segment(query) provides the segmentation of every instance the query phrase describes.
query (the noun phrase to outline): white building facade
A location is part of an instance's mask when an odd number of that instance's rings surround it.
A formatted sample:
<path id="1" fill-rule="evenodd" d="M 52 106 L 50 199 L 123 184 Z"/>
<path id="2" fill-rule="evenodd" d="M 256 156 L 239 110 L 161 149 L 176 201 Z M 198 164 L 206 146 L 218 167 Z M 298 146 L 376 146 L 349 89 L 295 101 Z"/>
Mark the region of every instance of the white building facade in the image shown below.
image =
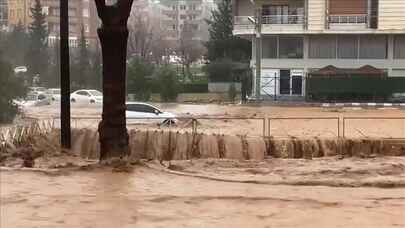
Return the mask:
<path id="1" fill-rule="evenodd" d="M 245 0 L 233 0 L 234 24 L 234 35 L 252 40 L 252 56 L 251 65 L 255 72 L 256 59 L 255 44 L 255 15 L 260 15 L 262 20 L 261 35 L 262 58 L 261 63 L 261 93 L 262 97 L 271 96 L 278 96 L 303 97 L 305 93 L 305 79 L 308 73 L 331 65 L 340 69 L 357 69 L 367 65 L 384 71 L 390 77 L 405 76 L 405 0 L 264 0 L 260 2 Z"/>

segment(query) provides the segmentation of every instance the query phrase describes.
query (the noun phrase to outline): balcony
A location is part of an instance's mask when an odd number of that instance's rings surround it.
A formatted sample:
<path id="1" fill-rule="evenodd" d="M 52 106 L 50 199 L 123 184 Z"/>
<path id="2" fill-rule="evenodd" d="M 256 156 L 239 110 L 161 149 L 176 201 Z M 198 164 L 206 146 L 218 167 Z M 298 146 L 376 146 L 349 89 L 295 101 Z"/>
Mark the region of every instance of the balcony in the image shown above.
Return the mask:
<path id="1" fill-rule="evenodd" d="M 306 18 L 305 19 L 305 15 L 301 14 L 302 15 L 262 15 L 262 34 L 268 34 L 287 33 L 301 32 L 304 31 Z M 235 35 L 249 34 L 253 34 L 255 31 L 255 26 L 252 20 L 248 19 L 254 19 L 254 16 L 235 16 L 234 19 L 234 31 Z"/>
<path id="2" fill-rule="evenodd" d="M 366 29 L 370 26 L 368 26 L 369 16 L 365 14 L 359 14 L 357 15 L 329 15 L 328 18 L 329 25 L 329 29 L 336 30 L 340 30 L 351 29 L 349 30 L 358 29 Z"/>

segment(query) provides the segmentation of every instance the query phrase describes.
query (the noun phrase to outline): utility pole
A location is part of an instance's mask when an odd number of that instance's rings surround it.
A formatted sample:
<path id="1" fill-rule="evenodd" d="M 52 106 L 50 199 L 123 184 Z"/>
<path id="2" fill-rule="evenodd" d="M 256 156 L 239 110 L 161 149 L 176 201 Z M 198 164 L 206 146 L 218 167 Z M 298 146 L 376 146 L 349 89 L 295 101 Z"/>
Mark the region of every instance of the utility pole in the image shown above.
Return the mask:
<path id="1" fill-rule="evenodd" d="M 68 2 L 70 0 L 60 0 L 60 62 L 61 90 L 61 107 L 60 111 L 61 119 L 61 146 L 66 149 L 71 149 L 71 134 L 70 111 L 70 79 L 69 46 L 69 22 L 68 9 L 69 11 Z"/>

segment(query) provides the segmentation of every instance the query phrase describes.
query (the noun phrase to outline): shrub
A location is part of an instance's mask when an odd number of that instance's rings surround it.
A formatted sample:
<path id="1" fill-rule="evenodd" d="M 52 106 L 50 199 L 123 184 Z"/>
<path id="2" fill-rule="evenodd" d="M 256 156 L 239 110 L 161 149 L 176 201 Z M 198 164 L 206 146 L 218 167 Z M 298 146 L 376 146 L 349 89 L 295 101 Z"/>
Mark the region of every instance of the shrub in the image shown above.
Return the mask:
<path id="1" fill-rule="evenodd" d="M 194 83 L 190 84 L 182 84 L 181 92 L 184 93 L 207 93 L 208 91 L 208 84 L 206 83 L 196 84 L 198 83 Z"/>
<path id="2" fill-rule="evenodd" d="M 223 59 L 213 62 L 212 62 L 205 66 L 203 70 L 205 71 L 208 76 L 210 82 L 231 82 L 234 80 L 232 72 L 233 68 L 233 64 L 234 65 L 232 61 L 228 59 Z"/>
<path id="3" fill-rule="evenodd" d="M 236 88 L 234 83 L 232 83 L 229 88 L 228 92 L 228 96 L 230 100 L 230 101 L 234 102 L 237 94 Z"/>
<path id="4" fill-rule="evenodd" d="M 152 83 L 151 82 L 151 77 L 153 73 L 154 69 L 153 65 L 139 58 L 134 58 L 129 62 L 128 67 L 128 71 L 127 75 L 128 79 L 127 83 L 128 93 L 135 94 L 135 100 L 145 101 L 149 100 L 151 92 Z"/>
<path id="5" fill-rule="evenodd" d="M 164 102 L 168 102 L 175 101 L 179 92 L 180 87 L 179 84 L 176 73 L 170 66 L 166 65 L 160 68 L 160 69 L 156 71 L 155 78 L 156 87 L 159 88 L 162 101 Z"/>
<path id="6" fill-rule="evenodd" d="M 7 123 L 12 122 L 15 116 L 18 112 L 18 108 L 16 104 L 13 103 L 14 98 L 15 99 L 24 97 L 26 94 L 26 90 L 23 84 L 23 80 L 21 80 L 14 75 L 10 64 L 2 60 L 1 52 L 0 54 L 0 123 Z"/>

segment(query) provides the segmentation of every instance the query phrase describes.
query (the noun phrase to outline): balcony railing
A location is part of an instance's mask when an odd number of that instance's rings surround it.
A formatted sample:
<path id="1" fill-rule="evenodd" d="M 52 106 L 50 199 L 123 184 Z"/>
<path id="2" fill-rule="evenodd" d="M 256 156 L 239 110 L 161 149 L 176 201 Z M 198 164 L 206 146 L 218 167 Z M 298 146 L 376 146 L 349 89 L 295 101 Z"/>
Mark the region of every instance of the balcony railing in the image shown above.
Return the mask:
<path id="1" fill-rule="evenodd" d="M 262 16 L 262 24 L 304 24 L 305 19 L 305 15 L 266 15 Z M 244 26 L 253 25 L 254 27 L 254 23 L 250 20 L 249 21 L 249 16 L 235 16 L 234 19 L 234 24 L 237 25 L 246 25 Z M 251 16 L 252 20 L 256 17 Z"/>
<path id="2" fill-rule="evenodd" d="M 266 15 L 262 17 L 262 23 L 265 24 L 303 24 L 305 19 L 304 15 Z"/>
<path id="3" fill-rule="evenodd" d="M 330 15 L 329 18 L 329 23 L 338 24 L 363 24 L 367 23 L 368 17 L 367 15 Z"/>

